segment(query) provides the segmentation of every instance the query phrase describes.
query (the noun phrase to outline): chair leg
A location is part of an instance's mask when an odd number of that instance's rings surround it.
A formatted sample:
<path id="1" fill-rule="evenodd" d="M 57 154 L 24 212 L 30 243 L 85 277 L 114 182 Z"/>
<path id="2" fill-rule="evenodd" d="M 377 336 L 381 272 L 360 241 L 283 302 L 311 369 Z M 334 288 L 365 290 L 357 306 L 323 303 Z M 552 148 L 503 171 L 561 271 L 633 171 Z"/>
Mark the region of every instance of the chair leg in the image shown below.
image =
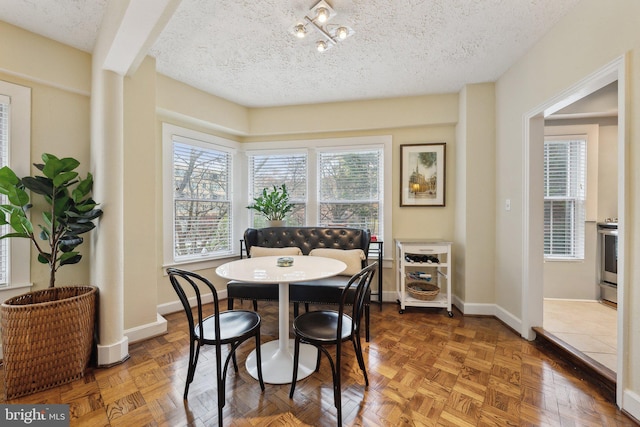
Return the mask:
<path id="1" fill-rule="evenodd" d="M 317 358 L 315 372 L 319 372 L 320 365 L 321 359 L 321 353 L 322 353 L 318 348 L 317 351 Z"/>
<path id="2" fill-rule="evenodd" d="M 227 298 L 228 302 L 228 310 L 233 310 L 234 304 L 234 299 L 230 297 Z"/>
<path id="3" fill-rule="evenodd" d="M 363 373 L 364 378 L 366 386 L 369 385 L 367 372 L 366 371 L 366 367 L 364 361 L 361 342 L 359 334 L 352 338 L 353 344 L 359 366 Z"/>
<path id="4" fill-rule="evenodd" d="M 365 305 L 364 309 L 365 315 L 365 336 L 366 342 L 370 342 L 370 305 Z"/>
<path id="5" fill-rule="evenodd" d="M 190 352 L 188 366 L 188 370 L 183 399 L 187 400 L 188 391 L 190 385 L 193 380 L 198 358 L 199 354 L 199 343 L 192 338 L 190 345 Z"/>
<path id="6" fill-rule="evenodd" d="M 292 400 L 296 384 L 298 368 L 299 358 L 300 345 L 300 341 L 299 337 L 296 337 L 294 343 L 294 357 L 293 366 L 292 381 L 289 396 Z"/>
<path id="7" fill-rule="evenodd" d="M 298 302 L 294 302 L 293 305 L 293 312 L 294 318 L 298 317 L 299 313 L 299 304 Z"/>
<path id="8" fill-rule="evenodd" d="M 223 408 L 225 405 L 225 381 L 226 377 L 222 371 L 222 361 L 221 359 L 222 355 L 220 346 L 216 346 L 216 367 L 218 407 L 218 425 L 221 427 L 223 426 Z"/>
<path id="9" fill-rule="evenodd" d="M 253 301 L 252 299 L 253 304 L 253 308 L 256 313 L 258 310 L 258 306 L 257 301 L 255 298 Z"/>
<path id="10" fill-rule="evenodd" d="M 266 390 L 265 389 L 263 378 L 262 368 L 261 347 L 260 336 L 260 332 L 258 328 L 258 333 L 257 333 L 255 338 L 256 344 L 256 362 L 258 374 L 258 377 L 260 385 L 262 391 Z"/>
<path id="11" fill-rule="evenodd" d="M 237 374 L 238 370 L 238 367 L 236 354 L 234 348 L 233 350 L 234 344 L 230 344 L 230 351 L 232 351 L 232 359 L 234 370 Z"/>
<path id="12" fill-rule="evenodd" d="M 341 344 L 342 343 L 338 342 L 336 352 L 336 357 L 335 368 L 333 369 L 334 383 L 334 403 L 336 407 L 337 411 L 337 415 L 338 427 L 342 427 L 342 416 L 341 393 Z"/>

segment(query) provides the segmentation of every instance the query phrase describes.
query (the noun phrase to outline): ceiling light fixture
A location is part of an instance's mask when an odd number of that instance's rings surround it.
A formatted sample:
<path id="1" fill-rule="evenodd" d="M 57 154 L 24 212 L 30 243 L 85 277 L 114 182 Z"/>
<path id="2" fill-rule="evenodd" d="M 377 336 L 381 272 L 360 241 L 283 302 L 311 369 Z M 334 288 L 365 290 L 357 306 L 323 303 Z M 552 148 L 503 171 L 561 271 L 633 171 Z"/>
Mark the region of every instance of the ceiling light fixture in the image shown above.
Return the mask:
<path id="1" fill-rule="evenodd" d="M 303 23 L 298 23 L 294 25 L 291 31 L 297 38 L 304 38 L 311 29 L 315 29 L 322 39 L 316 42 L 316 48 L 319 52 L 323 52 L 355 33 L 349 26 L 327 23 L 337 14 L 333 8 L 328 4 L 326 0 L 320 0 L 310 9 L 308 14 L 304 16 Z"/>
<path id="2" fill-rule="evenodd" d="M 306 29 L 304 25 L 300 24 L 299 24 L 295 26 L 294 30 L 294 34 L 299 38 L 304 38 L 306 34 Z"/>
<path id="3" fill-rule="evenodd" d="M 328 47 L 327 43 L 323 41 L 319 41 L 316 43 L 316 47 L 319 52 L 324 52 Z"/>
<path id="4" fill-rule="evenodd" d="M 327 8 L 323 7 L 319 7 L 316 11 L 317 15 L 317 20 L 321 23 L 326 23 L 329 18 L 329 12 Z"/>

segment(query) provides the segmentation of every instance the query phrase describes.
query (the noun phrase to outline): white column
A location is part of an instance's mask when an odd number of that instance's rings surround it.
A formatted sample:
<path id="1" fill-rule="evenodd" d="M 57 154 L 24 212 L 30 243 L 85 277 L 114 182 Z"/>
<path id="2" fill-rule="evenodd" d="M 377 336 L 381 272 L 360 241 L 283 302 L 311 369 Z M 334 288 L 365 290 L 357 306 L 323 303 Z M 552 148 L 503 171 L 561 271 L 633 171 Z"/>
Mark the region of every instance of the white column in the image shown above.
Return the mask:
<path id="1" fill-rule="evenodd" d="M 104 212 L 92 237 L 93 248 L 92 252 L 91 275 L 92 283 L 99 287 L 98 366 L 106 366 L 118 363 L 128 358 L 128 341 L 124 333 L 124 312 L 123 289 L 124 283 L 123 192 L 123 77 L 113 72 L 93 69 L 92 107 L 91 118 L 92 122 L 91 161 L 95 180 L 94 187 L 94 199 L 100 203 Z"/>

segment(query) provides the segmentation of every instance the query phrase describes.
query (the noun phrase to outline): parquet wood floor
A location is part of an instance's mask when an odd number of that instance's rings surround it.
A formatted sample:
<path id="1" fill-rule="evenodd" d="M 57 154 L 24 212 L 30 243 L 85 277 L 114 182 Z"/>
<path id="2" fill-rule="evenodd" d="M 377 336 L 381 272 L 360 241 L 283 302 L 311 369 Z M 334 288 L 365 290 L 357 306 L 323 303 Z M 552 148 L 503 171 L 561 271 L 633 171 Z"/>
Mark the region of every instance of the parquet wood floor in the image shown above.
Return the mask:
<path id="1" fill-rule="evenodd" d="M 347 345 L 343 369 L 343 417 L 345 426 L 630 426 L 637 425 L 586 381 L 580 379 L 569 366 L 521 338 L 494 318 L 462 316 L 458 311 L 452 319 L 443 311 L 428 309 L 409 309 L 400 316 L 396 304 L 384 304 L 382 310 L 372 306 L 371 343 L 363 343 L 370 384 L 366 390 L 352 348 Z M 131 359 L 119 365 L 104 369 L 94 369 L 82 380 L 5 403 L 69 403 L 73 426 L 217 426 L 214 353 L 211 348 L 203 348 L 187 403 L 182 398 L 188 355 L 188 339 L 185 316 L 180 312 L 168 315 L 168 334 L 129 346 Z M 264 393 L 244 369 L 243 362 L 252 347 L 250 342 L 241 345 L 238 356 L 241 366 L 238 374 L 230 370 L 227 383 L 227 403 L 224 410 L 224 426 L 336 426 L 336 412 L 333 406 L 330 368 L 325 358 L 319 372 L 299 382 L 293 400 L 288 397 L 289 385 L 267 385 Z M 262 339 L 268 341 L 277 335 L 277 303 L 260 303 L 260 312 L 263 318 Z"/>

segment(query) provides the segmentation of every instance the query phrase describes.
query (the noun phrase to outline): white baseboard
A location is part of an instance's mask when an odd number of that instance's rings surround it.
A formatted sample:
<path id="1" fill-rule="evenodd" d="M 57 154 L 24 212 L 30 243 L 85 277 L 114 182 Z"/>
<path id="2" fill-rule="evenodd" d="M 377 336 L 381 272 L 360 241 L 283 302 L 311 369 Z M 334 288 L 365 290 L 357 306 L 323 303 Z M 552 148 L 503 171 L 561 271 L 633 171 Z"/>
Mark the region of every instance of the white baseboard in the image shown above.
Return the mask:
<path id="1" fill-rule="evenodd" d="M 156 322 L 151 323 L 135 327 L 124 331 L 124 334 L 127 338 L 129 343 L 134 343 L 167 333 L 167 322 L 163 315 L 176 312 L 183 310 L 182 305 L 179 300 L 157 306 L 157 317 Z M 207 294 L 203 294 L 202 297 L 203 303 L 209 303 L 213 301 L 213 297 L 211 293 Z M 226 299 L 227 295 L 226 289 L 218 292 L 219 299 Z M 196 298 L 192 296 L 189 300 L 192 307 L 196 305 Z"/>
<path id="2" fill-rule="evenodd" d="M 462 313 L 467 315 L 486 316 L 497 316 L 496 311 L 496 304 L 476 303 L 466 303 L 457 296 L 455 294 L 452 298 L 452 302 Z"/>
<path id="3" fill-rule="evenodd" d="M 461 310 L 465 315 L 475 315 L 494 316 L 518 333 L 521 331 L 522 324 L 521 320 L 500 306 L 495 304 L 475 303 L 466 303 L 458 297 L 454 295 L 453 300 L 453 304 Z M 528 337 L 522 337 L 526 339 Z"/>
<path id="4" fill-rule="evenodd" d="M 511 313 L 501 307 L 496 305 L 496 317 L 519 334 L 522 329 L 522 323 L 521 319 L 516 317 Z M 524 339 L 529 339 L 529 338 L 521 335 Z"/>
<path id="5" fill-rule="evenodd" d="M 623 398 L 622 409 L 632 416 L 637 420 L 640 420 L 640 395 L 632 390 L 626 389 L 623 393 Z"/>
<path id="6" fill-rule="evenodd" d="M 176 312 L 183 310 L 182 304 L 178 299 L 169 303 L 162 304 L 157 306 L 157 310 L 160 315 L 164 315 Z M 202 295 L 202 300 L 204 304 L 211 303 L 213 300 L 213 295 L 210 293 Z M 227 297 L 227 290 L 226 289 L 218 291 L 218 296 L 219 300 L 226 299 Z M 189 298 L 190 307 L 193 307 L 197 305 L 196 296 Z"/>
<path id="7" fill-rule="evenodd" d="M 155 322 L 125 330 L 124 334 L 128 339 L 130 343 L 138 342 L 152 337 L 161 335 L 167 332 L 167 321 L 159 314 L 157 314 L 157 318 Z"/>
<path id="8" fill-rule="evenodd" d="M 383 302 L 397 302 L 398 298 L 398 293 L 395 291 L 383 291 L 382 294 L 382 298 Z"/>
<path id="9" fill-rule="evenodd" d="M 107 367 L 121 362 L 125 360 L 129 357 L 128 350 L 128 339 L 126 336 L 118 342 L 108 345 L 97 345 L 97 363 L 98 367 Z"/>

